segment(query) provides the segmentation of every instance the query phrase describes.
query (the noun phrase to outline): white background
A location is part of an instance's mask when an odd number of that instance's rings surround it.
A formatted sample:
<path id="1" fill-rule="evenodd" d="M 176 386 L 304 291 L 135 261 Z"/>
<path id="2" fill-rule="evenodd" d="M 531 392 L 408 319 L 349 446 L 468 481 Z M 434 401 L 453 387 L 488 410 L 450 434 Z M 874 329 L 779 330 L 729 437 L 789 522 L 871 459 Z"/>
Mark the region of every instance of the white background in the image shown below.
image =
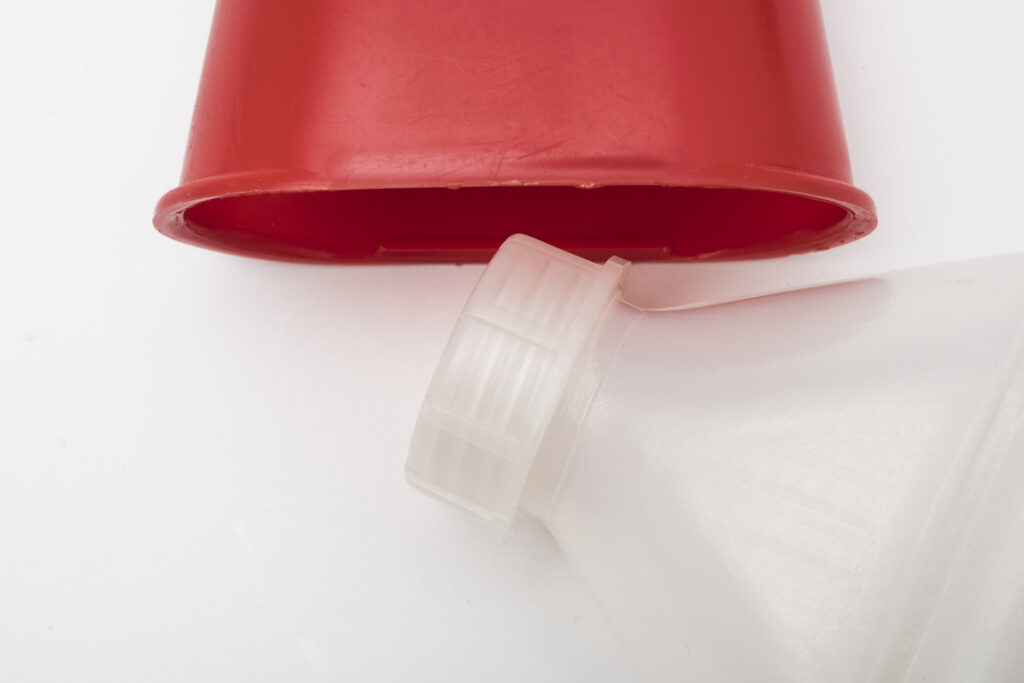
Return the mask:
<path id="1" fill-rule="evenodd" d="M 360 268 L 286 265 L 234 258 L 184 246 L 158 235 L 149 224 L 154 203 L 177 179 L 211 15 L 212 0 L 153 2 L 0 0 L 0 638 L 0 681 L 631 681 L 631 669 L 597 607 L 542 527 L 526 522 L 506 545 L 496 545 L 476 522 L 407 488 L 402 476 L 405 449 L 419 402 L 449 330 L 481 268 L 442 266 Z M 1024 249 L 1019 183 L 1024 152 L 1024 6 L 1016 2 L 911 2 L 822 0 L 856 181 L 876 198 L 881 224 L 872 237 L 834 252 L 758 263 L 639 267 L 632 292 L 642 302 L 664 305 L 753 293 L 919 264 Z"/>

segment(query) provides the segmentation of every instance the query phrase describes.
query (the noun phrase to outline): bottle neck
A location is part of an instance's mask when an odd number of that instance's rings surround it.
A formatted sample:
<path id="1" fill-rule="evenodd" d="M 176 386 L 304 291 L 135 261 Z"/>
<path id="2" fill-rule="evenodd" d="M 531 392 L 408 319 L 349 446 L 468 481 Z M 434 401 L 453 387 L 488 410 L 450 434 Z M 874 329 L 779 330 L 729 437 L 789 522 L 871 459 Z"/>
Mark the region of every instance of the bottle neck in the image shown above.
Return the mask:
<path id="1" fill-rule="evenodd" d="M 541 443 L 526 481 L 519 504 L 520 513 L 547 523 L 555 506 L 568 465 L 575 455 L 578 436 L 586 427 L 586 423 L 593 400 L 608 369 L 614 363 L 619 351 L 634 326 L 646 313 L 619 299 L 610 307 L 585 352 L 585 359 L 577 373 L 566 387 L 562 402 L 552 418 Z"/>
<path id="2" fill-rule="evenodd" d="M 405 472 L 410 483 L 429 494 L 467 510 L 489 522 L 497 534 L 503 534 L 521 512 L 521 500 L 538 451 L 548 433 L 553 416 L 563 412 L 612 309 L 619 307 L 620 288 L 629 264 L 614 257 L 601 266 L 523 236 L 515 236 L 506 241 L 484 273 L 464 309 L 430 384 L 412 438 Z"/>

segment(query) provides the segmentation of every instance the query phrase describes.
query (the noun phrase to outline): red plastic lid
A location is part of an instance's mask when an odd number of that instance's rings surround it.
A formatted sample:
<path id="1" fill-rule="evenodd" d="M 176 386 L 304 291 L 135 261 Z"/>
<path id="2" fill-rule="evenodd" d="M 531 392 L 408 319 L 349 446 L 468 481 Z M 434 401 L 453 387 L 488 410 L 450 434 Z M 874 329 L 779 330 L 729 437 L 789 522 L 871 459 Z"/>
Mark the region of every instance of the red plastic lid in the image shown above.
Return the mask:
<path id="1" fill-rule="evenodd" d="M 873 202 L 853 185 L 817 0 L 559 0 L 435 0 L 418 4 L 395 0 L 220 0 L 215 14 L 181 185 L 160 199 L 154 222 L 158 230 L 181 241 L 240 254 L 301 262 L 487 261 L 506 236 L 522 231 L 592 259 L 614 254 L 633 260 L 763 257 L 824 249 L 867 235 L 876 224 Z"/>

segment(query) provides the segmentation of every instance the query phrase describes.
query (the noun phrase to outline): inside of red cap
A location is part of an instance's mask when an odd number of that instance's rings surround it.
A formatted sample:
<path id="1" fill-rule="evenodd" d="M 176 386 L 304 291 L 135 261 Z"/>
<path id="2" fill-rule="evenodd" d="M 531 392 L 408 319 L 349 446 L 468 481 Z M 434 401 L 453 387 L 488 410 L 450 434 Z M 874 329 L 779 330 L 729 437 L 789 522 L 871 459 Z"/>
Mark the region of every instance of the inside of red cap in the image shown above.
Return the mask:
<path id="1" fill-rule="evenodd" d="M 844 207 L 813 198 L 772 191 L 724 188 L 640 186 L 610 186 L 588 189 L 566 186 L 497 186 L 489 187 L 380 189 L 257 193 L 211 199 L 187 208 L 183 218 L 196 241 L 233 252 L 289 260 L 340 262 L 467 262 L 488 260 L 506 237 L 521 232 L 598 261 L 615 254 L 630 260 L 726 259 L 774 256 L 825 248 L 841 242 L 852 215 Z"/>

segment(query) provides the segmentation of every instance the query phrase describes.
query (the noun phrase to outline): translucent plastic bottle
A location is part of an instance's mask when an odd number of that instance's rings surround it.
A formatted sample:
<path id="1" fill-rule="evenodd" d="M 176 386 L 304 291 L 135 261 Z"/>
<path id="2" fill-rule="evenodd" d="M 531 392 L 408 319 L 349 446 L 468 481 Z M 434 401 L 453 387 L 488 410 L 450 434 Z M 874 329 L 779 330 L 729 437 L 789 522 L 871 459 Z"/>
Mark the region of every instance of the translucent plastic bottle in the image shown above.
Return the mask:
<path id="1" fill-rule="evenodd" d="M 990 258 L 711 306 L 659 312 L 643 312 L 620 300 L 620 286 L 629 264 L 615 259 L 599 266 L 519 235 L 509 240 L 488 267 L 457 325 L 426 397 L 407 462 L 407 477 L 417 488 L 474 512 L 502 531 L 521 513 L 543 521 L 600 600 L 639 668 L 650 681 L 784 681 L 1023 680 L 1024 676 L 1024 375 L 1021 358 L 1024 311 L 1024 255 Z"/>

